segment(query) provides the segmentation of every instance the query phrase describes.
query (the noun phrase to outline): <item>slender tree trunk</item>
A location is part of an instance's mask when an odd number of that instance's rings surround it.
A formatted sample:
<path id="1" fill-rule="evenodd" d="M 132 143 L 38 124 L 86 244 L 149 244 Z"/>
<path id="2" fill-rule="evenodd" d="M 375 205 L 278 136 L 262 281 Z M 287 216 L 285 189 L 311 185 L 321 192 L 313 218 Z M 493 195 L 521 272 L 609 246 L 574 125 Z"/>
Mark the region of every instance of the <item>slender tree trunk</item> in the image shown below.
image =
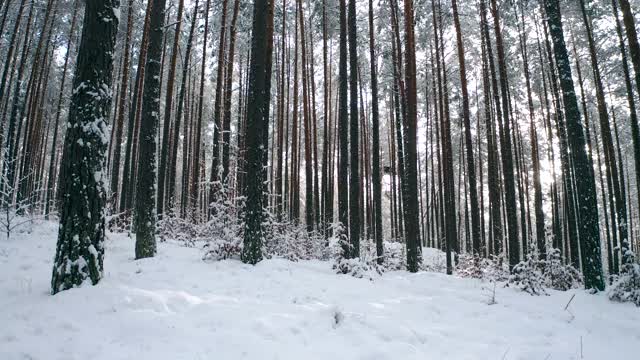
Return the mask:
<path id="1" fill-rule="evenodd" d="M 303 116 L 305 140 L 304 153 L 305 151 L 305 184 L 306 188 L 305 195 L 305 221 L 308 233 L 313 231 L 315 226 L 314 221 L 313 185 L 314 179 L 312 168 L 312 141 L 311 137 L 312 131 L 309 110 L 309 88 L 307 72 L 307 56 L 306 41 L 304 21 L 304 15 L 302 7 L 302 0 L 296 0 L 296 5 L 299 22 L 301 42 L 302 72 L 303 100 Z"/>
<path id="2" fill-rule="evenodd" d="M 231 117 L 232 83 L 233 79 L 235 49 L 236 27 L 239 9 L 239 0 L 235 0 L 229 36 L 230 37 L 227 61 L 227 65 L 225 85 L 223 126 L 222 130 L 223 134 L 222 165 L 223 169 L 222 174 L 222 181 L 227 187 L 229 183 L 230 163 Z"/>
<path id="3" fill-rule="evenodd" d="M 372 171 L 374 214 L 374 227 L 373 236 L 376 246 L 377 263 L 381 264 L 384 262 L 383 253 L 382 205 L 382 194 L 380 172 L 380 163 L 379 126 L 378 91 L 377 68 L 375 45 L 374 15 L 373 6 L 373 0 L 369 0 L 369 36 L 371 81 L 372 129 L 372 163 L 373 167 Z"/>
<path id="4" fill-rule="evenodd" d="M 174 206 L 175 202 L 175 190 L 177 179 L 177 157 L 180 129 L 188 83 L 188 74 L 190 63 L 193 44 L 193 38 L 195 30 L 198 11 L 199 0 L 195 0 L 191 23 L 182 69 L 182 77 L 175 118 L 175 124 L 173 127 L 172 139 L 170 143 L 169 168 L 169 176 L 167 180 L 167 198 L 169 206 Z M 183 140 L 185 144 L 189 141 L 185 131 L 183 134 Z M 186 154 L 183 153 L 183 161 L 186 161 Z M 185 123 L 187 122 L 185 118 Z"/>
<path id="5" fill-rule="evenodd" d="M 222 130 L 222 118 L 221 105 L 224 80 L 225 51 L 226 33 L 226 25 L 228 0 L 222 0 L 221 20 L 217 64 L 217 68 L 216 87 L 213 112 L 214 122 L 213 135 L 212 160 L 210 179 L 210 186 L 209 193 L 212 200 L 214 200 L 217 186 L 213 183 L 219 182 L 220 168 L 220 150 L 219 146 L 220 140 L 220 134 Z"/>
<path id="6" fill-rule="evenodd" d="M 507 215 L 509 254 L 509 264 L 512 269 L 520 260 L 518 228 L 516 210 L 514 175 L 512 156 L 511 131 L 510 129 L 511 123 L 509 116 L 508 93 L 507 74 L 504 48 L 500 24 L 500 20 L 496 0 L 491 0 L 491 9 L 494 21 L 494 27 L 496 39 L 496 47 L 498 58 L 498 66 L 500 77 L 500 88 L 502 99 L 503 133 L 501 137 L 502 164 L 503 168 L 505 199 L 505 204 Z"/>
<path id="7" fill-rule="evenodd" d="M 462 32 L 458 12 L 457 0 L 452 0 L 452 6 L 455 28 L 456 26 L 456 37 L 458 53 L 460 73 L 462 97 L 462 112 L 465 130 L 464 135 L 466 150 L 467 169 L 469 184 L 469 195 L 471 218 L 471 230 L 473 249 L 474 254 L 479 254 L 481 245 L 480 222 L 480 215 L 478 205 L 478 198 L 474 159 L 473 154 L 473 144 L 471 135 L 469 101 L 464 50 L 464 46 L 462 38 Z"/>
<path id="8" fill-rule="evenodd" d="M 145 68 L 145 77 L 142 102 L 138 172 L 136 185 L 135 218 L 135 226 L 136 238 L 135 255 L 136 259 L 152 257 L 156 254 L 155 228 L 156 218 L 156 191 L 155 187 L 157 175 L 156 162 L 156 153 L 157 129 L 159 121 L 160 107 L 160 82 L 161 62 L 165 14 L 165 0 L 153 0 L 152 11 L 149 24 L 150 29 L 146 63 Z"/>
<path id="9" fill-rule="evenodd" d="M 357 30 L 355 0 L 348 0 L 348 7 L 349 73 L 349 92 L 350 140 L 350 166 L 349 189 L 349 237 L 351 250 L 353 259 L 360 257 L 360 216 L 359 205 L 360 201 L 359 148 L 358 123 L 359 119 L 358 112 L 358 94 L 357 90 L 358 78 Z"/>
<path id="10" fill-rule="evenodd" d="M 622 56 L 622 64 L 625 75 L 625 81 L 627 88 L 628 98 L 631 116 L 630 119 L 631 124 L 637 187 L 640 188 L 640 133 L 628 70 L 627 60 L 621 33 L 616 5 L 616 0 L 612 0 L 616 21 L 617 30 L 620 41 L 620 49 Z M 619 0 L 621 9 L 623 14 L 623 20 L 629 44 L 630 53 L 635 75 L 635 80 L 637 89 L 640 93 L 640 43 L 638 42 L 634 19 L 629 2 L 628 0 Z M 631 261 L 631 257 L 627 252 L 630 248 L 624 237 L 621 251 L 623 264 L 627 264 Z M 640 209 L 640 191 L 636 191 L 637 193 L 638 209 Z"/>
<path id="11" fill-rule="evenodd" d="M 348 121 L 349 111 L 347 102 L 348 98 L 347 50 L 347 12 L 345 0 L 339 0 L 340 21 L 339 64 L 339 102 L 338 123 L 339 145 L 338 197 L 339 210 L 340 234 L 343 255 L 346 259 L 351 257 L 351 250 L 349 244 L 349 214 L 350 210 L 349 205 L 349 172 L 348 146 L 349 142 L 348 131 Z"/>
<path id="12" fill-rule="evenodd" d="M 200 80 L 200 88 L 198 98 L 199 100 L 197 114 L 197 120 L 195 126 L 194 150 L 193 152 L 194 158 L 192 176 L 191 174 L 192 181 L 189 193 L 190 199 L 190 204 L 192 211 L 196 211 L 199 198 L 200 183 L 199 178 L 201 162 L 200 156 L 202 139 L 201 134 L 203 121 L 204 93 L 204 86 L 206 69 L 208 28 L 209 28 L 209 12 L 211 0 L 207 0 L 206 7 L 204 15 L 205 19 L 204 37 L 202 50 L 203 54 L 201 65 Z M 196 216 L 194 212 L 194 221 Z M 219 46 L 223 46 L 222 42 Z"/>
<path id="13" fill-rule="evenodd" d="M 133 0 L 128 0 L 127 30 L 124 47 L 124 56 L 122 74 L 120 88 L 116 126 L 116 132 L 113 146 L 115 146 L 113 155 L 113 159 L 111 163 L 111 182 L 112 210 L 115 211 L 118 207 L 119 193 L 118 189 L 120 185 L 120 166 L 122 139 L 124 128 L 124 121 L 126 105 L 129 91 L 128 87 L 130 60 L 131 42 L 133 26 Z"/>
<path id="14" fill-rule="evenodd" d="M 179 47 L 182 25 L 182 19 L 184 4 L 184 0 L 180 0 L 178 6 L 176 21 L 176 26 L 174 36 L 166 89 L 164 118 L 158 175 L 157 192 L 157 214 L 161 217 L 165 210 L 165 196 L 167 193 L 167 174 L 170 151 L 170 130 L 172 127 L 172 111 L 176 73 L 177 59 L 179 51 Z"/>
<path id="15" fill-rule="evenodd" d="M 143 86 L 145 74 L 145 66 L 147 54 L 147 46 L 149 34 L 149 24 L 153 1 L 148 1 L 143 29 L 143 33 L 138 60 L 136 80 L 133 92 L 133 97 L 129 111 L 127 143 L 125 155 L 122 186 L 120 196 L 120 212 L 127 212 L 131 209 L 133 202 L 133 188 L 131 185 L 135 176 L 135 164 L 137 160 L 137 150 L 134 144 L 137 142 L 138 124 L 138 115 L 140 107 L 141 93 Z"/>

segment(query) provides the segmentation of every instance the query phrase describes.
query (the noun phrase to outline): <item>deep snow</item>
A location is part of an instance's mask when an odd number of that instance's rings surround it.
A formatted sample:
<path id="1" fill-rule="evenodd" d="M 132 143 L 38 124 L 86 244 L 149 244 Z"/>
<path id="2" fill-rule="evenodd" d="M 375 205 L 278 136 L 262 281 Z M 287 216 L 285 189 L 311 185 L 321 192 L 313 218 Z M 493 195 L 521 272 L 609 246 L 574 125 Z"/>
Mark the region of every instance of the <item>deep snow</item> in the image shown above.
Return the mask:
<path id="1" fill-rule="evenodd" d="M 98 286 L 87 286 L 51 296 L 49 290 L 57 227 L 52 222 L 34 225 L 31 234 L 17 234 L 10 239 L 0 238 L 0 360 L 27 359 L 63 360 L 82 359 L 186 359 L 465 359 L 581 359 L 581 353 L 585 359 L 638 359 L 640 350 L 640 310 L 633 305 L 610 303 L 604 294 L 590 295 L 582 290 L 563 292 L 550 291 L 550 296 L 534 296 L 497 285 L 495 305 L 488 305 L 493 288 L 490 283 L 432 273 L 389 272 L 371 281 L 332 273 L 331 263 L 316 261 L 289 262 L 284 260 L 266 260 L 253 267 L 236 261 L 203 262 L 201 250 L 162 242 L 156 258 L 134 261 L 133 241 L 123 235 L 110 235 L 106 245 L 105 276 Z M 574 293 L 568 312 L 563 309 Z"/>

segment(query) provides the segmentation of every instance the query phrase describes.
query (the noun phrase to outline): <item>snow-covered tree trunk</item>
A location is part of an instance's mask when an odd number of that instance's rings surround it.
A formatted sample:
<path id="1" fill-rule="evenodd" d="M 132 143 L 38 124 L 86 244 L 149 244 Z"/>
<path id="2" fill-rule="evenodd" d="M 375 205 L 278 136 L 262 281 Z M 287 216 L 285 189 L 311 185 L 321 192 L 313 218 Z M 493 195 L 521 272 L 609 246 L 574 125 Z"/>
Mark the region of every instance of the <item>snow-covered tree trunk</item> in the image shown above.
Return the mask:
<path id="1" fill-rule="evenodd" d="M 154 256 L 156 251 L 155 231 L 156 215 L 156 180 L 157 174 L 156 159 L 157 128 L 159 123 L 160 101 L 160 91 L 161 85 L 160 78 L 165 12 L 165 0 L 153 0 L 152 11 L 149 24 L 150 28 L 143 93 L 141 116 L 138 172 L 136 186 L 135 216 L 134 223 L 136 235 L 136 259 Z"/>
<path id="2" fill-rule="evenodd" d="M 119 20 L 119 0 L 95 0 L 86 3 L 82 36 L 79 48 L 64 149 L 65 154 L 61 169 L 66 175 L 62 184 L 62 199 L 59 232 L 51 284 L 53 294 L 80 285 L 89 279 L 94 286 L 102 277 L 103 269 L 105 220 L 104 209 L 106 198 L 106 188 L 105 165 L 109 138 L 107 121 L 110 112 L 112 96 L 111 91 L 113 60 L 113 52 Z"/>

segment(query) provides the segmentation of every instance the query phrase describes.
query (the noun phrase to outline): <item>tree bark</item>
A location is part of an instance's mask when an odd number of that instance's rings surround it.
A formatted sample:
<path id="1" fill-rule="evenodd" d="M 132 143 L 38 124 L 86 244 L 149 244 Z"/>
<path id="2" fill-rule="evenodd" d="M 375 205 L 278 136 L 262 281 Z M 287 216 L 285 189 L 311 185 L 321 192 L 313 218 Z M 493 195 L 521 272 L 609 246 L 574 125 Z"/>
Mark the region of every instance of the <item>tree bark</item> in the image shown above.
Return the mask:
<path id="1" fill-rule="evenodd" d="M 104 169 L 109 136 L 106 122 L 111 107 L 112 57 L 119 20 L 115 13 L 119 6 L 117 1 L 104 0 L 86 3 L 83 26 L 73 84 L 73 91 L 69 115 L 62 169 L 67 175 L 63 184 L 60 224 L 51 284 L 53 294 L 80 285 L 88 279 L 94 285 L 99 282 L 103 274 L 105 222 L 104 209 L 106 198 Z"/>

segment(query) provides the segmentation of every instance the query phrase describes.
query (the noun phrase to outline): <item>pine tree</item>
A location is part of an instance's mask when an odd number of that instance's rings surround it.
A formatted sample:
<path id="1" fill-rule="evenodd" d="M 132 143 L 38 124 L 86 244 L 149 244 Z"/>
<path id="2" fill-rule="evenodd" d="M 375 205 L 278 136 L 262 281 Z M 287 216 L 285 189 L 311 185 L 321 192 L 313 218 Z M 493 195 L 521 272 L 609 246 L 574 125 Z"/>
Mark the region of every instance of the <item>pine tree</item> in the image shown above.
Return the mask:
<path id="1" fill-rule="evenodd" d="M 64 151 L 62 170 L 67 174 L 62 185 L 62 199 L 59 231 L 51 283 L 52 294 L 80 285 L 88 279 L 95 285 L 102 279 L 103 269 L 105 224 L 106 180 L 104 172 L 109 135 L 106 121 L 111 107 L 112 59 L 119 19 L 115 12 L 119 9 L 119 2 L 110 0 L 87 2 L 84 15 L 82 37 L 80 43 L 73 84 L 74 91 L 72 95 Z"/>
<path id="2" fill-rule="evenodd" d="M 157 171 L 156 166 L 156 154 L 157 130 L 159 122 L 160 106 L 160 75 L 165 13 L 165 0 L 153 0 L 152 11 L 149 24 L 150 29 L 145 72 L 140 130 L 139 160 L 136 187 L 136 196 L 134 217 L 134 223 L 136 238 L 135 255 L 137 259 L 155 256 L 156 250 L 155 230 L 156 222 L 156 199 L 157 195 L 156 188 Z"/>
<path id="3" fill-rule="evenodd" d="M 474 253 L 480 253 L 480 244 L 481 240 L 480 227 L 480 216 L 478 204 L 478 199 L 475 161 L 474 163 L 473 147 L 470 124 L 470 118 L 469 99 L 467 81 L 464 46 L 462 38 L 462 32 L 459 17 L 457 2 L 456 0 L 452 0 L 452 7 L 455 27 L 456 29 L 456 38 L 460 73 L 462 97 L 462 111 L 464 126 L 464 140 L 466 148 L 465 156 L 467 161 L 467 168 L 469 184 L 469 197 L 471 209 L 472 247 Z"/>
<path id="4" fill-rule="evenodd" d="M 347 13 L 345 0 L 339 0 L 340 25 L 339 46 L 339 105 L 338 120 L 339 154 L 338 187 L 338 217 L 340 224 L 340 238 L 342 246 L 342 253 L 345 258 L 350 258 L 351 254 L 349 243 L 349 233 L 348 229 L 349 223 L 349 172 L 348 145 L 349 141 L 348 134 L 348 86 L 347 63 Z"/>
<path id="5" fill-rule="evenodd" d="M 348 34 L 349 56 L 349 105 L 350 127 L 349 133 L 350 157 L 349 198 L 349 237 L 352 257 L 357 259 L 360 255 L 360 199 L 359 152 L 359 138 L 358 94 L 357 90 L 358 80 L 357 28 L 356 19 L 356 11 L 355 0 L 349 0 L 348 5 Z"/>
<path id="6" fill-rule="evenodd" d="M 491 0 L 491 10 L 494 21 L 494 29 L 496 40 L 496 46 L 498 61 L 498 69 L 500 77 L 500 90 L 502 98 L 502 117 L 497 116 L 498 120 L 499 132 L 502 156 L 502 166 L 504 182 L 504 186 L 505 202 L 507 225 L 509 265 L 512 269 L 520 260 L 520 240 L 518 234 L 517 212 L 515 196 L 514 171 L 512 156 L 511 121 L 510 117 L 507 72 L 504 47 L 499 14 L 496 0 Z M 496 103 L 496 108 L 501 105 Z"/>
<path id="7" fill-rule="evenodd" d="M 581 249 L 582 255 L 582 266 L 585 279 L 585 287 L 589 289 L 604 290 L 604 282 L 602 270 L 597 203 L 596 197 L 595 182 L 589 159 L 586 152 L 585 139 L 580 117 L 571 71 L 568 55 L 564 39 L 560 9 L 558 0 L 545 0 L 545 7 L 549 29 L 553 43 L 553 48 L 562 91 L 562 98 L 564 104 L 569 146 L 573 155 L 575 172 L 581 175 L 576 177 L 576 189 L 579 206 Z"/>
<path id="8" fill-rule="evenodd" d="M 623 21 L 626 31 L 628 41 L 631 60 L 634 70 L 636 87 L 640 92 L 640 44 L 638 40 L 637 33 L 635 26 L 635 20 L 628 0 L 616 0 L 620 2 L 620 7 L 623 14 Z M 637 120 L 632 115 L 631 119 L 632 137 L 634 145 L 634 156 L 636 167 L 636 182 L 640 188 L 640 132 Z M 622 260 L 624 264 L 630 262 L 631 255 L 626 252 L 631 248 L 624 238 L 621 251 L 623 256 Z M 627 60 L 623 50 L 622 51 L 623 58 L 623 67 L 627 68 L 624 64 Z M 640 208 L 640 191 L 637 191 L 638 201 L 638 205 Z M 615 8 L 615 0 L 611 0 L 614 1 L 614 11 L 616 14 L 616 21 L 618 24 L 617 17 L 617 11 Z"/>
<path id="9" fill-rule="evenodd" d="M 405 214 L 407 253 L 407 269 L 412 272 L 417 272 L 419 268 L 420 258 L 419 248 L 420 244 L 418 212 L 417 179 L 418 175 L 417 166 L 417 96 L 416 73 L 416 66 L 413 4 L 413 0 L 404 0 L 405 24 L 406 54 L 405 58 L 406 100 L 407 111 L 404 124 L 406 149 L 405 177 L 406 183 L 406 188 L 408 193 Z"/>
<path id="10" fill-rule="evenodd" d="M 373 236 L 376 246 L 377 263 L 383 264 L 383 240 L 382 217 L 382 194 L 380 172 L 380 163 L 379 126 L 378 91 L 377 68 L 375 45 L 375 38 L 373 0 L 369 0 L 369 36 L 371 79 L 371 102 L 372 108 L 371 112 L 372 124 L 372 163 L 373 167 L 372 171 L 374 214 L 374 229 Z"/>
<path id="11" fill-rule="evenodd" d="M 245 218 L 244 245 L 242 255 L 242 261 L 246 263 L 255 264 L 262 259 L 262 249 L 263 233 L 262 224 L 264 217 L 265 206 L 263 193 L 265 190 L 263 165 L 266 153 L 265 135 L 267 131 L 269 115 L 270 84 L 271 70 L 271 57 L 273 37 L 273 0 L 254 0 L 252 33 L 247 105 L 247 125 L 246 130 L 247 162 L 246 167 L 247 175 Z"/>
<path id="12" fill-rule="evenodd" d="M 121 142 L 124 131 L 125 103 L 126 105 L 129 90 L 128 87 L 130 60 L 131 41 L 133 29 L 133 0 L 129 0 L 127 10 L 127 31 L 124 46 L 124 56 L 122 74 L 120 85 L 120 89 L 117 115 L 116 122 L 116 134 L 113 146 L 115 146 L 112 160 L 111 161 L 111 182 L 112 208 L 115 212 L 118 208 L 118 201 L 120 181 L 120 176 Z"/>
<path id="13" fill-rule="evenodd" d="M 157 194 L 157 213 L 160 217 L 165 211 L 165 206 L 167 191 L 167 183 L 170 178 L 168 176 L 168 167 L 170 152 L 170 131 L 172 123 L 172 107 L 174 96 L 174 85 L 176 74 L 177 59 L 179 50 L 179 44 L 182 26 L 182 20 L 184 4 L 184 0 L 180 0 L 178 6 L 173 44 L 171 54 L 165 100 L 165 105 L 164 118 L 158 175 Z"/>

